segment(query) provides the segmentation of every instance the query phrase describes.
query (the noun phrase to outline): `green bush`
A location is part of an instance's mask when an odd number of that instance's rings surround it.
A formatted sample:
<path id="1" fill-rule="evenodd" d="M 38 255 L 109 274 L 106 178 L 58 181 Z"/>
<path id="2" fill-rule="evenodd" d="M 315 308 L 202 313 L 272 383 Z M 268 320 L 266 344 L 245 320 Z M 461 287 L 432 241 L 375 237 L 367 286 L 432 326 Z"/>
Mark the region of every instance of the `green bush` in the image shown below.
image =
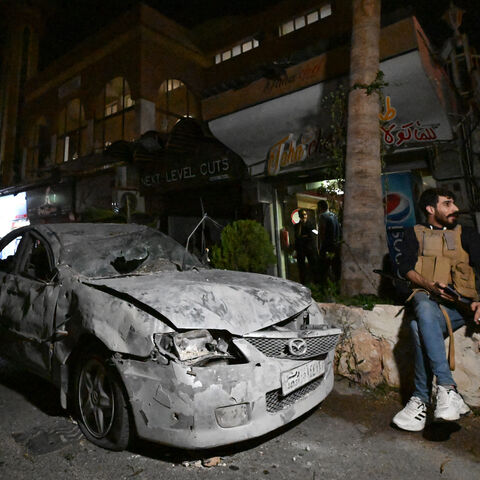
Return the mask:
<path id="1" fill-rule="evenodd" d="M 372 310 L 378 304 L 397 304 L 394 298 L 380 297 L 370 294 L 359 294 L 351 297 L 340 294 L 340 282 L 328 279 L 324 285 L 312 284 L 307 285 L 310 289 L 314 300 L 318 302 L 337 303 L 349 306 L 356 306 L 361 307 L 365 310 Z"/>
<path id="2" fill-rule="evenodd" d="M 212 250 L 212 265 L 216 268 L 259 273 L 266 273 L 268 266 L 276 263 L 276 258 L 274 254 L 274 249 L 267 232 L 261 224 L 252 220 L 238 220 L 225 227 L 221 235 L 221 246 L 214 246 Z"/>

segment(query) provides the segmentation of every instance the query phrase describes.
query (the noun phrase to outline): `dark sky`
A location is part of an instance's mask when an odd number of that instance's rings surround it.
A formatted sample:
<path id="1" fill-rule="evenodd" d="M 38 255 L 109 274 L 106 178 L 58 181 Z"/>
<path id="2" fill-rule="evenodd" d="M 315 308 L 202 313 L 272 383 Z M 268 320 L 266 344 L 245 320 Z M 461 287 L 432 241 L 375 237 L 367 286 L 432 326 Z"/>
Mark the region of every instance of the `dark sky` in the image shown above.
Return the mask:
<path id="1" fill-rule="evenodd" d="M 57 6 L 57 10 L 49 19 L 43 43 L 42 65 L 46 65 L 52 60 L 68 50 L 74 45 L 107 24 L 115 17 L 133 7 L 139 0 L 52 0 Z M 187 27 L 191 27 L 217 16 L 255 13 L 280 1 L 278 0 L 143 0 L 157 10 Z M 451 0 L 383 0 L 382 7 L 384 12 L 407 8 L 416 14 L 432 42 L 439 48 L 449 35 L 450 29 L 440 17 L 447 8 Z M 470 41 L 480 51 L 480 0 L 456 0 L 456 4 L 467 11 L 464 17 L 463 27 L 469 35 Z"/>

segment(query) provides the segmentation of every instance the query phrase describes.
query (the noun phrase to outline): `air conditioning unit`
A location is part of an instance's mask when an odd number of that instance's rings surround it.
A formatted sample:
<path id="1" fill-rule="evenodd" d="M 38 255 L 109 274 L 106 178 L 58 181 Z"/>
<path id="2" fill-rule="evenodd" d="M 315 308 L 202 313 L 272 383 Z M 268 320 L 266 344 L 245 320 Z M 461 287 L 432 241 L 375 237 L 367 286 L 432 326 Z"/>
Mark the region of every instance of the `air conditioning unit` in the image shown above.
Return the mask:
<path id="1" fill-rule="evenodd" d="M 140 212 L 145 213 L 145 200 L 143 196 L 136 190 L 129 190 L 119 189 L 114 191 L 114 200 L 113 198 L 114 205 L 117 211 L 126 210 L 128 205 L 131 213 L 136 212 Z"/>

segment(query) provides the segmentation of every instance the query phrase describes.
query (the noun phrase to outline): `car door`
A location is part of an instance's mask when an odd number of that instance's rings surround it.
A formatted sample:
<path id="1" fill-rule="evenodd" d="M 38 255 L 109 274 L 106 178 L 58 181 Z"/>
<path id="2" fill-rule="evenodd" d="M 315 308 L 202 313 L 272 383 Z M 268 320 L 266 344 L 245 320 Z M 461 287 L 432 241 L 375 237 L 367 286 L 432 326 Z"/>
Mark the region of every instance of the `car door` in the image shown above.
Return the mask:
<path id="1" fill-rule="evenodd" d="M 12 261 L 13 265 L 7 265 L 7 271 L 0 274 L 1 287 L 0 302 L 0 324 L 8 344 L 5 351 L 11 356 L 37 373 L 48 377 L 51 369 L 52 344 L 54 333 L 54 320 L 55 306 L 57 302 L 59 287 L 55 280 L 55 275 L 53 255 L 47 242 L 38 234 L 31 229 L 22 236 Z"/>
<path id="2" fill-rule="evenodd" d="M 15 284 L 15 273 L 26 235 L 23 233 L 12 232 L 3 238 L 0 244 L 0 351 L 3 356 L 12 357 L 14 358 L 18 356 L 18 351 L 17 338 L 12 335 L 13 328 L 11 312 L 14 307 L 16 297 L 11 295 Z"/>

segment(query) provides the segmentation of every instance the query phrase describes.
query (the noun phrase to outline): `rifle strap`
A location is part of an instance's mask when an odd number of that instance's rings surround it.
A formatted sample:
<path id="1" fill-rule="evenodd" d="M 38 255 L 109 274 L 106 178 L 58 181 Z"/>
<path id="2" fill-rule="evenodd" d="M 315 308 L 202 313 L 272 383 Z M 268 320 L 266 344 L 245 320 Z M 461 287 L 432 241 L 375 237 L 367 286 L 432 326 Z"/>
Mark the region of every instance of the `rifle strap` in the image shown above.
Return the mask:
<path id="1" fill-rule="evenodd" d="M 448 313 L 443 305 L 439 304 L 440 309 L 442 313 L 445 318 L 447 329 L 449 337 L 449 346 L 448 359 L 451 372 L 455 370 L 455 356 L 454 341 L 454 337 L 452 327 L 451 320 Z"/>

